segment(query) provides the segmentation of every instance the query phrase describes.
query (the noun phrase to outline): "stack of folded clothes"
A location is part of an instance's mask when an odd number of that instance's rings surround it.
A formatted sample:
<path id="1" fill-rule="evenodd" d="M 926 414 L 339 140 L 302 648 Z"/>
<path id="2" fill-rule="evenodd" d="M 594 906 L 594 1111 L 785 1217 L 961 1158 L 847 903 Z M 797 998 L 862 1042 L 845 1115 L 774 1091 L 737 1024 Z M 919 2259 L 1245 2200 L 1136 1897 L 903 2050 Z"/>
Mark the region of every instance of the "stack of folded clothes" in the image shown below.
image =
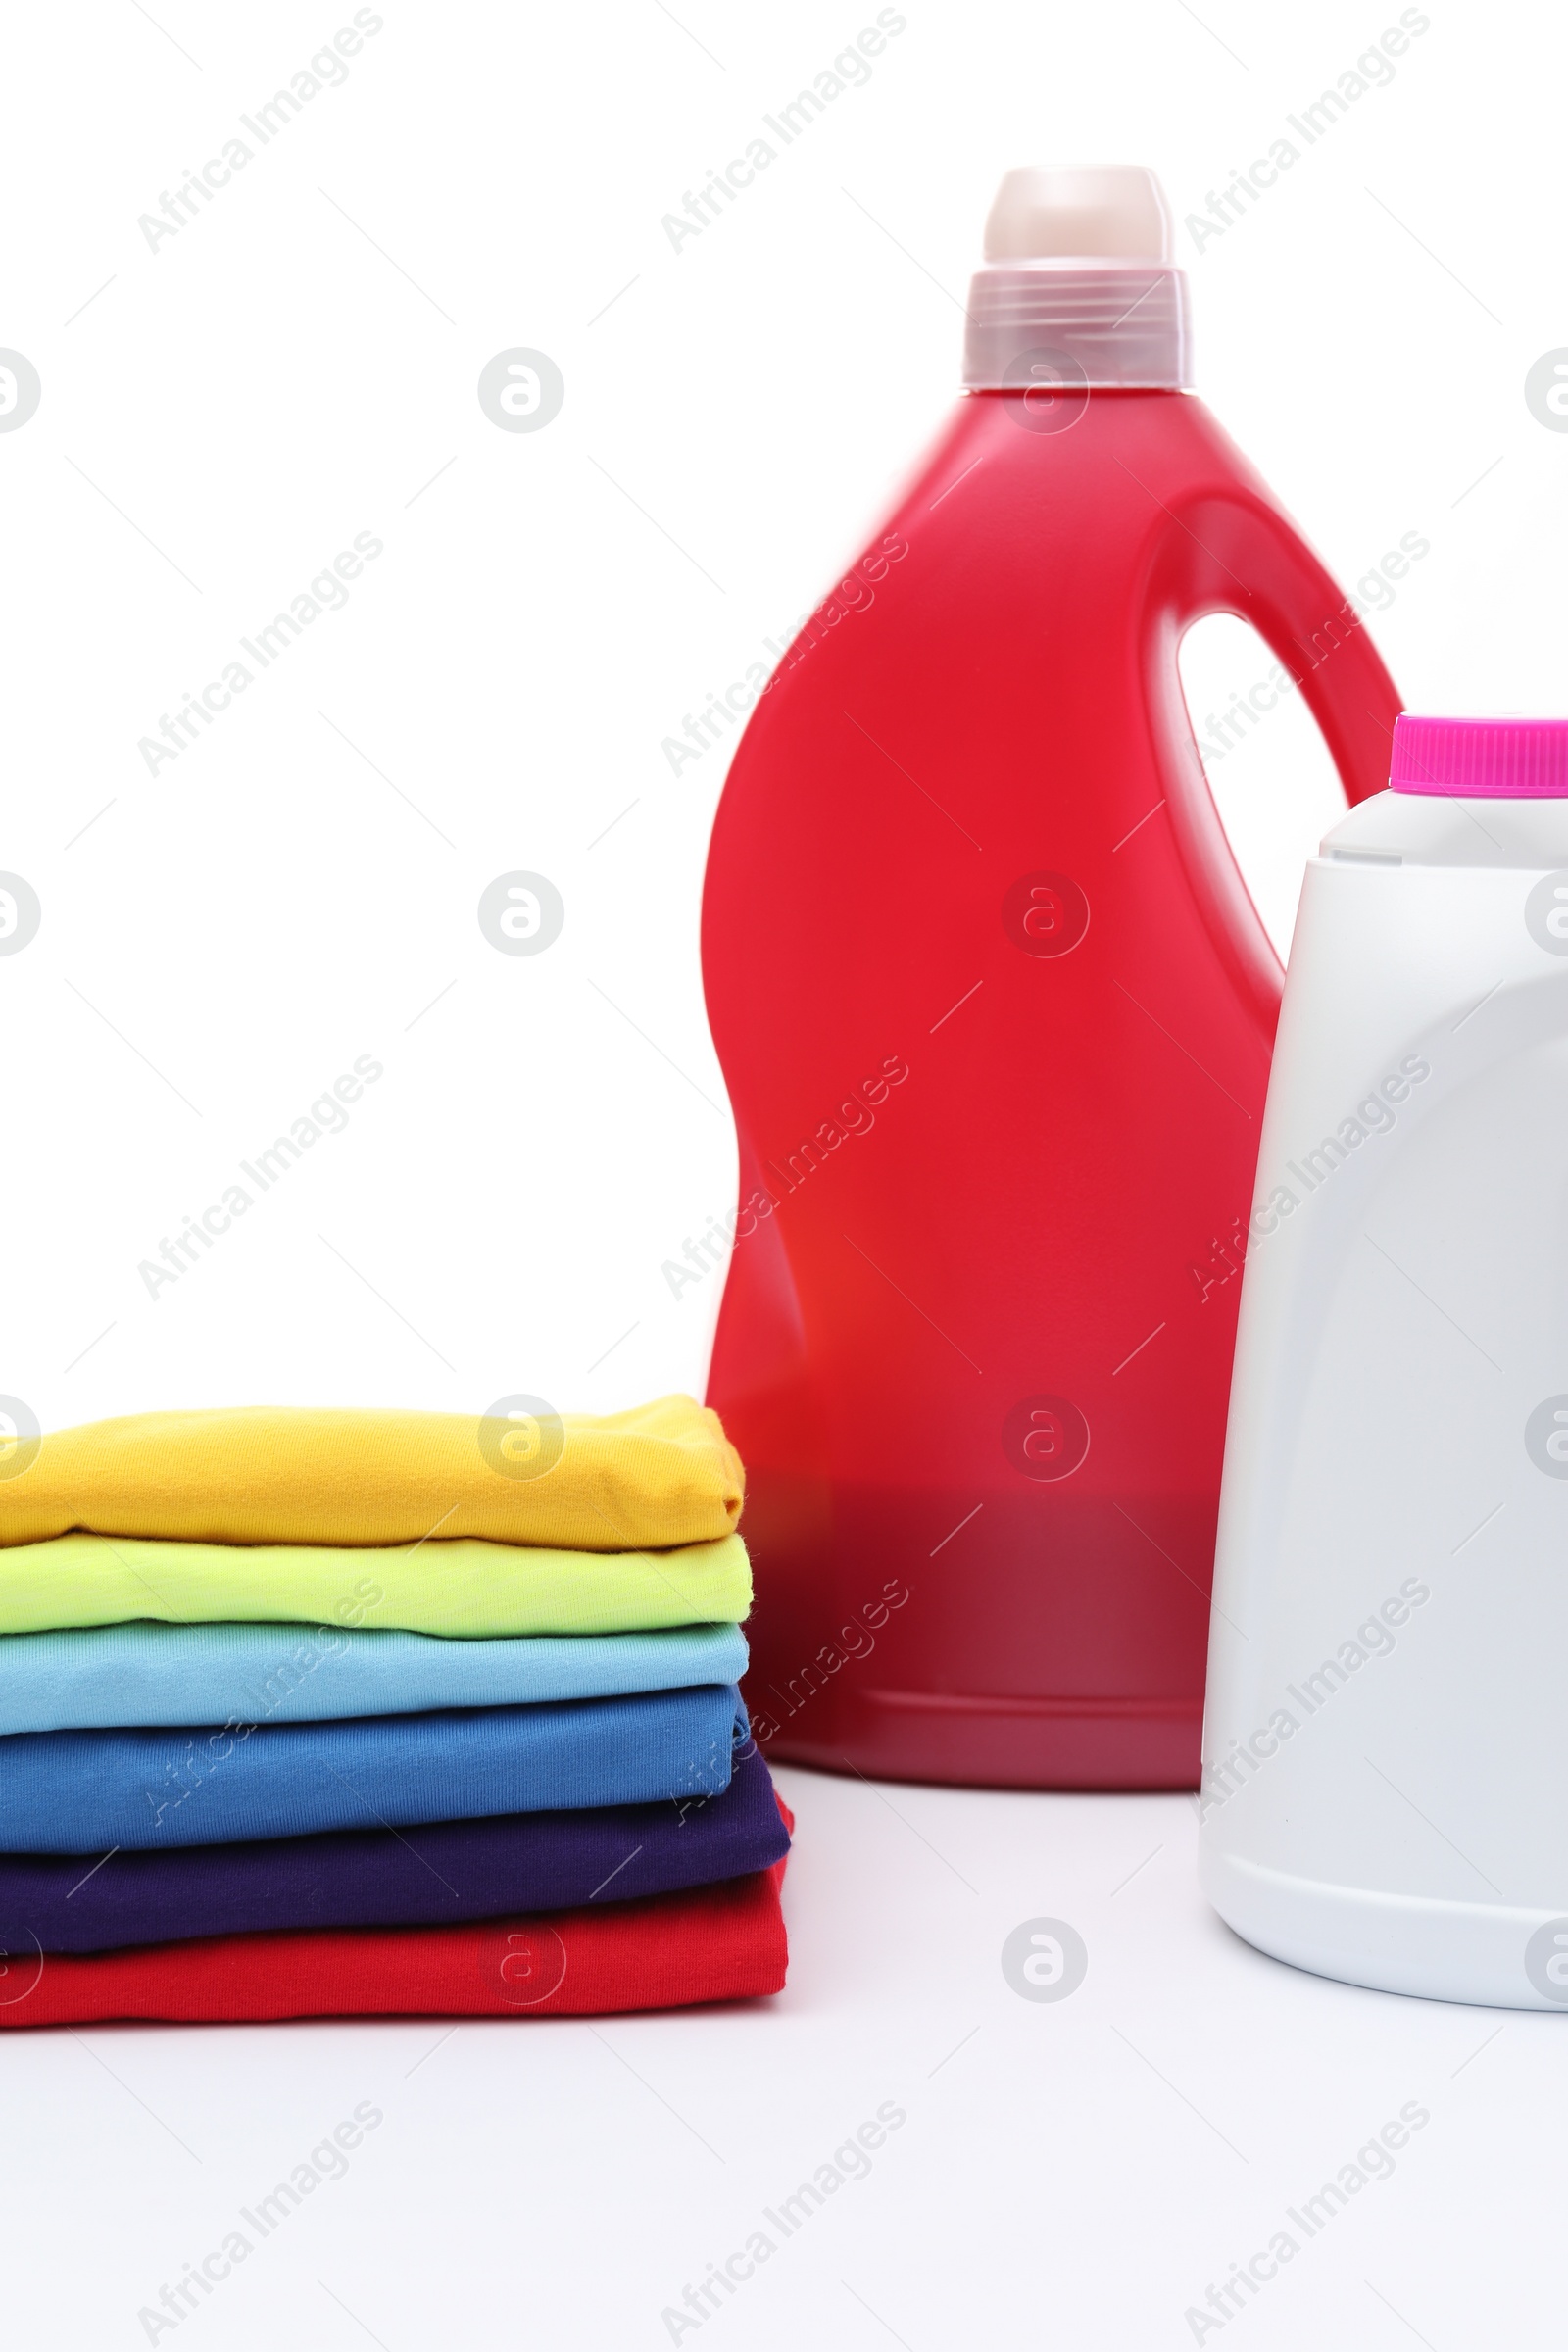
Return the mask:
<path id="1" fill-rule="evenodd" d="M 141 1415 L 23 1441 L 0 1487 L 0 2028 L 106 2018 L 248 2020 L 310 2015 L 593 2013 L 746 1997 L 779 1990 L 787 1958 L 778 1891 L 790 1831 L 739 1700 L 751 1571 L 738 1534 L 742 1469 L 713 1413 L 679 1396 L 614 1416 L 470 1417 L 410 1412 L 259 1408 Z"/>

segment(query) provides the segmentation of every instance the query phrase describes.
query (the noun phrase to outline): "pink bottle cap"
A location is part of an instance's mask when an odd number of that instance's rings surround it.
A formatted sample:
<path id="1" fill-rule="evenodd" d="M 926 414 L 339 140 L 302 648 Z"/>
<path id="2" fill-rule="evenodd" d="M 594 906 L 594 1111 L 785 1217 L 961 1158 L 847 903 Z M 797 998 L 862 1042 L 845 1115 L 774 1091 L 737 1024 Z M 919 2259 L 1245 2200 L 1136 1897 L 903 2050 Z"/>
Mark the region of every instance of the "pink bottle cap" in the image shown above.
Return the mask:
<path id="1" fill-rule="evenodd" d="M 1473 797 L 1568 797 L 1568 719 L 1521 718 L 1438 718 L 1403 713 L 1396 721 L 1390 780 L 1391 790 L 1415 794 Z"/>

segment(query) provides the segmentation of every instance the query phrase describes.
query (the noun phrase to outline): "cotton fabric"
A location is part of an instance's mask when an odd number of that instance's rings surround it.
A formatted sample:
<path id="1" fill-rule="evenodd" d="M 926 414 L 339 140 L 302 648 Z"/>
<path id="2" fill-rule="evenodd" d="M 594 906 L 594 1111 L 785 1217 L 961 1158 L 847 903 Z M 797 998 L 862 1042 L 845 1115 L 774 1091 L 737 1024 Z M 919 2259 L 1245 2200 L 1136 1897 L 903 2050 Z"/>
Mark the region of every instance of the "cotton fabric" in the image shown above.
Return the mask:
<path id="1" fill-rule="evenodd" d="M 214 1730 L 122 1729 L 17 1734 L 0 1744 L 0 1852 L 91 1854 L 282 1837 L 715 1793 L 729 1784 L 734 1746 L 747 1729 L 733 1686 L 703 1687 L 634 1696 L 288 1725 Z"/>
<path id="2" fill-rule="evenodd" d="M 663 1548 L 718 1539 L 734 1530 L 743 1500 L 741 1464 L 715 1413 L 677 1394 L 619 1414 L 539 1417 L 537 1426 L 450 1413 L 265 1406 L 138 1414 L 24 1440 L 12 1459 L 30 1458 L 0 1482 L 0 1544 L 31 1544 L 81 1530 L 109 1536 L 239 1544 L 388 1545 L 439 1537 L 597 1551 Z"/>
<path id="3" fill-rule="evenodd" d="M 309 2016 L 405 2015 L 529 2017 L 680 2007 L 776 1993 L 784 1984 L 788 1953 L 779 1894 L 784 1862 L 768 1870 L 700 1888 L 624 1903 L 446 1928 L 397 1928 L 240 1936 L 84 1956 L 16 1955 L 0 1983 L 0 2030 L 119 2019 L 251 2022 Z"/>
<path id="4" fill-rule="evenodd" d="M 789 1845 L 766 1765 L 750 1742 L 737 1755 L 730 1786 L 712 1797 L 523 1814 L 385 1830 L 115 1854 L 95 1866 L 80 1854 L 0 1855 L 0 1916 L 10 1965 L 0 1980 L 0 2004 L 12 1977 L 33 1952 L 79 1952 L 265 1931 L 452 1924 L 506 1915 L 634 1901 L 688 1886 L 709 1884 L 767 1868 Z"/>
<path id="5" fill-rule="evenodd" d="M 355 1632 L 332 1626 L 139 1623 L 0 1637 L 0 1735 L 63 1729 L 283 1723 L 558 1700 L 737 1682 L 747 1667 L 747 1642 L 733 1623 L 609 1635 L 464 1641 L 394 1631 Z"/>
<path id="6" fill-rule="evenodd" d="M 156 1619 L 168 1622 L 304 1622 L 357 1629 L 400 1629 L 452 1638 L 586 1635 L 743 1619 L 750 1609 L 753 1587 L 745 1546 L 737 1534 L 665 1551 L 585 1552 L 469 1539 L 428 1542 L 405 1548 L 362 1548 L 110 1538 L 81 1533 L 0 1548 L 0 1635 Z"/>

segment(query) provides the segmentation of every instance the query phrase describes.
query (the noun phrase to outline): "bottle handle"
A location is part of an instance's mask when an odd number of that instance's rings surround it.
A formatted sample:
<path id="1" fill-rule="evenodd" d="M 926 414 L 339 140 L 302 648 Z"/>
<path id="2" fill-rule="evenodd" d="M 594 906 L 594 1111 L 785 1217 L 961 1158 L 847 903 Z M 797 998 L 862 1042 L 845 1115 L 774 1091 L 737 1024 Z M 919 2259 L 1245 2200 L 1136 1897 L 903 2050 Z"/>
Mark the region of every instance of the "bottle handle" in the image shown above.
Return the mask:
<path id="1" fill-rule="evenodd" d="M 1182 637 L 1194 621 L 1216 612 L 1228 613 L 1252 625 L 1301 690 L 1351 806 L 1386 787 L 1394 721 L 1403 706 L 1397 690 L 1348 600 L 1286 515 L 1263 494 L 1240 484 L 1207 490 L 1169 516 L 1148 579 L 1142 635 L 1148 700 L 1156 719 L 1157 753 L 1171 821 L 1191 884 L 1218 948 L 1270 1046 L 1278 1017 L 1284 970 L 1250 896 L 1208 787 L 1180 683 L 1176 657 Z"/>

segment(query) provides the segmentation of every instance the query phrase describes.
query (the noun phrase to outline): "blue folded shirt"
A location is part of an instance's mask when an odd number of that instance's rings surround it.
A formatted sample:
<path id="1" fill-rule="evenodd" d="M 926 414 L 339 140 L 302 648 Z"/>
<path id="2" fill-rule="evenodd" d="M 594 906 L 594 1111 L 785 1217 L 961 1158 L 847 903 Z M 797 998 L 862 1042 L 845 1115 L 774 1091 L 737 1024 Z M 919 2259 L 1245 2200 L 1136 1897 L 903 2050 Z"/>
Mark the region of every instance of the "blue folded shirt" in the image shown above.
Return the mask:
<path id="1" fill-rule="evenodd" d="M 765 1764 L 754 1744 L 739 1748 L 729 1788 L 714 1797 L 454 1821 L 425 1826 L 116 1854 L 96 1867 L 77 1854 L 0 1855 L 0 1919 L 17 1987 L 24 1984 L 28 1953 L 83 1952 L 254 1932 L 447 1924 L 637 1900 L 765 1869 L 790 1845 Z"/>
<path id="2" fill-rule="evenodd" d="M 747 1663 L 747 1644 L 738 1625 L 720 1624 L 576 1638 L 449 1639 L 400 1631 L 357 1631 L 284 1623 L 139 1623 L 0 1636 L 0 1735 L 78 1728 L 272 1724 L 554 1701 L 739 1682 Z"/>
<path id="3" fill-rule="evenodd" d="M 16 1734 L 0 1741 L 0 1852 L 87 1854 L 303 1836 L 331 1830 L 388 1828 L 557 1808 L 575 1809 L 716 1793 L 731 1780 L 733 1747 L 746 1736 L 746 1718 L 733 1684 L 628 1696 L 254 1728 L 73 1730 Z"/>

